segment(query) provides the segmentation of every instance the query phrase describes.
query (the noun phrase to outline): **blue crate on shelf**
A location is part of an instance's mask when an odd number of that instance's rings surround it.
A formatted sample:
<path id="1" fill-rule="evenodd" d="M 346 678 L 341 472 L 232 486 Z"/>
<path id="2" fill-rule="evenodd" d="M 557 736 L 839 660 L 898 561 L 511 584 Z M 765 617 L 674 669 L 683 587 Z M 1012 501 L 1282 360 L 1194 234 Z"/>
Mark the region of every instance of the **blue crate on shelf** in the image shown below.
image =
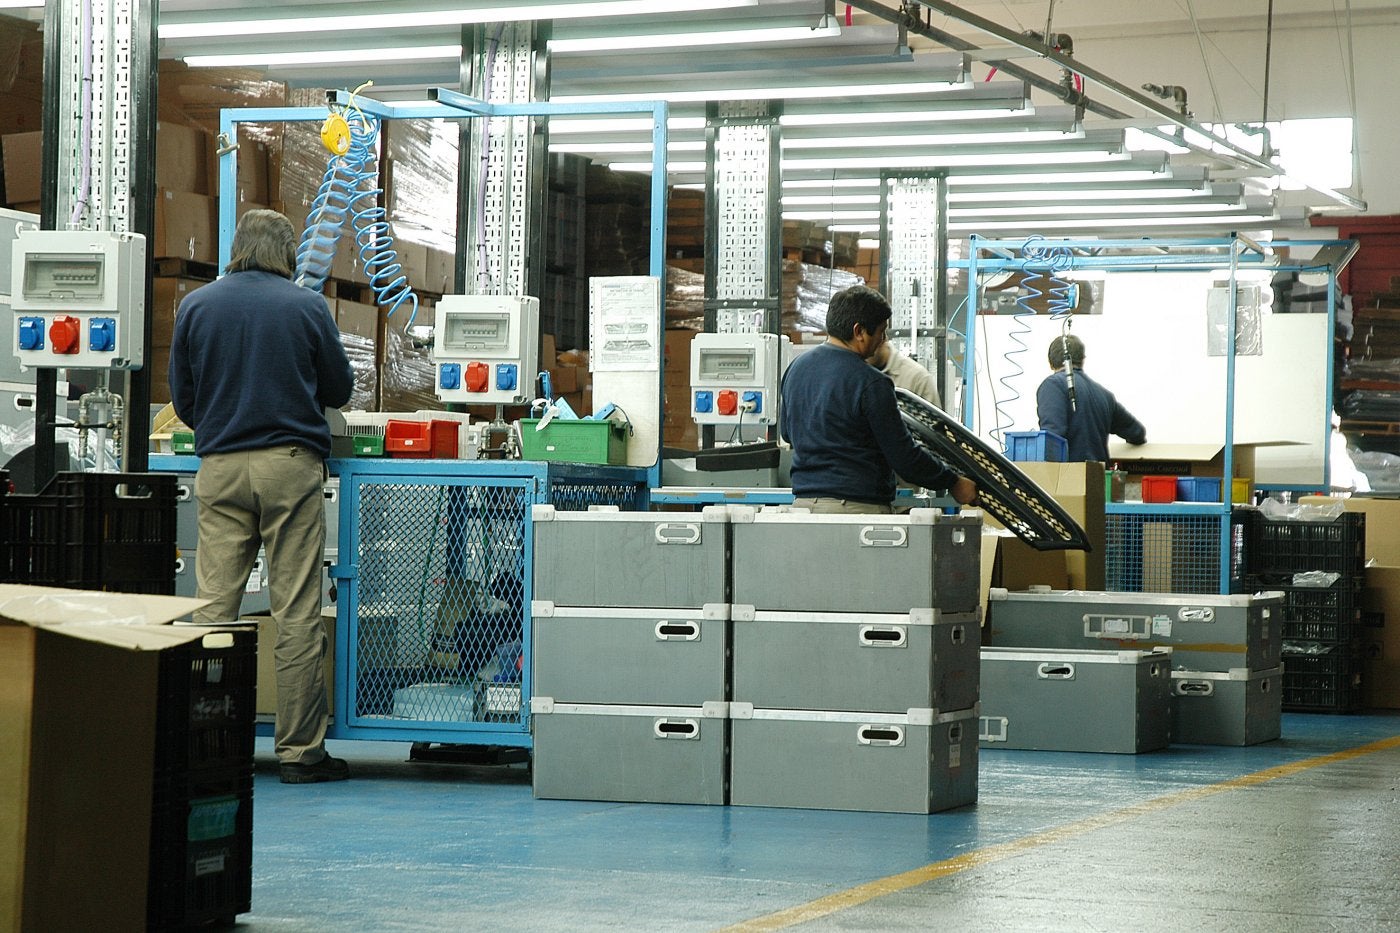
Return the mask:
<path id="1" fill-rule="evenodd" d="M 1222 480 L 1218 477 L 1205 477 L 1183 476 L 1176 478 L 1176 501 L 1183 502 L 1222 502 Z"/>
<path id="2" fill-rule="evenodd" d="M 1008 432 L 1004 434 L 1006 442 L 1006 455 L 1009 460 L 1019 462 L 1064 462 L 1067 455 L 1067 440 L 1054 432 L 1042 431 L 1032 432 Z"/>

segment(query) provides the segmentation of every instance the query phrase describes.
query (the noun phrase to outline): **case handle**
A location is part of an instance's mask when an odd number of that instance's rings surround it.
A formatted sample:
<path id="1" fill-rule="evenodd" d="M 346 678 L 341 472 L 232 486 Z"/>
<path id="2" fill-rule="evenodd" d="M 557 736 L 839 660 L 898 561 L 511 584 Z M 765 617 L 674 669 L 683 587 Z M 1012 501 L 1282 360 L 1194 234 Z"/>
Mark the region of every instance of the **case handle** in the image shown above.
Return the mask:
<path id="1" fill-rule="evenodd" d="M 979 716 L 979 741 L 990 743 L 1004 742 L 1008 740 L 1007 731 L 1008 721 L 1007 717 L 989 716 Z"/>
<path id="2" fill-rule="evenodd" d="M 860 545 L 864 547 L 904 547 L 907 542 L 907 531 L 902 527 L 895 525 L 866 525 L 861 528 L 859 535 Z"/>
<path id="3" fill-rule="evenodd" d="M 961 645 L 965 643 L 967 639 L 965 626 L 960 624 L 952 627 L 950 634 L 951 643 L 955 645 Z"/>
<path id="4" fill-rule="evenodd" d="M 1040 679 L 1055 680 L 1072 680 L 1075 676 L 1075 664 L 1064 662 L 1045 662 L 1038 665 L 1037 674 Z"/>
<path id="5" fill-rule="evenodd" d="M 176 500 L 182 502 L 190 501 L 193 496 L 193 489 L 191 485 L 186 483 L 180 483 L 176 485 Z"/>
<path id="6" fill-rule="evenodd" d="M 874 625 L 862 625 L 859 630 L 859 642 L 862 647 L 883 648 L 901 648 L 907 646 L 907 627 L 899 625 L 890 626 Z"/>
<path id="7" fill-rule="evenodd" d="M 1178 696 L 1195 696 L 1208 697 L 1213 695 L 1213 683 L 1209 680 L 1183 680 L 1174 681 L 1174 694 Z"/>
<path id="8" fill-rule="evenodd" d="M 654 533 L 655 541 L 661 545 L 676 544 L 686 545 L 699 543 L 701 539 L 701 526 L 697 523 L 666 522 L 655 526 Z"/>
<path id="9" fill-rule="evenodd" d="M 867 724 L 859 727 L 857 731 L 858 744 L 867 746 L 896 747 L 904 745 L 904 731 L 902 727 L 895 725 L 877 725 Z"/>
<path id="10" fill-rule="evenodd" d="M 659 739 L 670 739 L 693 740 L 700 739 L 700 726 L 698 720 L 689 718 L 683 719 L 673 719 L 659 718 L 654 721 L 653 727 L 655 737 Z"/>
<path id="11" fill-rule="evenodd" d="M 694 641 L 700 638 L 700 628 L 698 623 L 692 621 L 682 622 L 663 621 L 658 622 L 655 627 L 655 638 L 660 641 Z"/>

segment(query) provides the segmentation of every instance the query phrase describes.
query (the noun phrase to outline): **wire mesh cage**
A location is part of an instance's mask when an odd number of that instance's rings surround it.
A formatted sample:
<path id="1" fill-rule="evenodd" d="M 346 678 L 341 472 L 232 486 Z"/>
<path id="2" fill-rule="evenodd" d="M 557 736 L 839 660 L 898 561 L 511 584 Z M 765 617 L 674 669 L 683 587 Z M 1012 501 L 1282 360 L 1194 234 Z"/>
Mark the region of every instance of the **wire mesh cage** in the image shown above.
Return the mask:
<path id="1" fill-rule="evenodd" d="M 1222 591 L 1221 515 L 1213 513 L 1198 514 L 1134 507 L 1133 513 L 1111 512 L 1105 516 L 1106 574 L 1107 589 L 1112 591 L 1217 594 L 1243 588 L 1250 516 L 1243 510 L 1236 510 L 1231 514 L 1229 551 L 1226 557 L 1229 585 Z"/>

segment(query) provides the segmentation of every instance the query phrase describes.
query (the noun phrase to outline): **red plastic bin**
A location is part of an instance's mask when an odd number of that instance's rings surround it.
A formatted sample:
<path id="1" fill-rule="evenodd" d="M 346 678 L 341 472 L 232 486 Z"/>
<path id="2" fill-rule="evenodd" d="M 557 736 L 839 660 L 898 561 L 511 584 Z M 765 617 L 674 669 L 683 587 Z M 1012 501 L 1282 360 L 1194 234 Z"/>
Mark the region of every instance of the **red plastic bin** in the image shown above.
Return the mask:
<path id="1" fill-rule="evenodd" d="M 458 455 L 458 436 L 459 422 L 446 420 L 416 421 L 388 420 L 385 426 L 384 451 L 393 457 L 411 458 L 455 459 Z"/>
<path id="2" fill-rule="evenodd" d="M 1176 501 L 1177 493 L 1177 476 L 1143 476 L 1141 486 L 1142 502 L 1147 503 L 1171 503 Z"/>

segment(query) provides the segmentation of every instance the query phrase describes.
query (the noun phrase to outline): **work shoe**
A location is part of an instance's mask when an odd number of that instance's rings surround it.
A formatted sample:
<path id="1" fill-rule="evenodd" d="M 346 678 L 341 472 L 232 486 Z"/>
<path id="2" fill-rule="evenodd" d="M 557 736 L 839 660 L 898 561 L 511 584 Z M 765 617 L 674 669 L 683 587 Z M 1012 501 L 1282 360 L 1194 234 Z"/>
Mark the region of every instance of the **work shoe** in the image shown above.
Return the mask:
<path id="1" fill-rule="evenodd" d="M 280 766 L 280 783 L 299 784 L 339 781 L 346 780 L 349 776 L 348 763 L 342 759 L 335 758 L 327 754 L 324 758 L 313 764 L 283 762 Z"/>

